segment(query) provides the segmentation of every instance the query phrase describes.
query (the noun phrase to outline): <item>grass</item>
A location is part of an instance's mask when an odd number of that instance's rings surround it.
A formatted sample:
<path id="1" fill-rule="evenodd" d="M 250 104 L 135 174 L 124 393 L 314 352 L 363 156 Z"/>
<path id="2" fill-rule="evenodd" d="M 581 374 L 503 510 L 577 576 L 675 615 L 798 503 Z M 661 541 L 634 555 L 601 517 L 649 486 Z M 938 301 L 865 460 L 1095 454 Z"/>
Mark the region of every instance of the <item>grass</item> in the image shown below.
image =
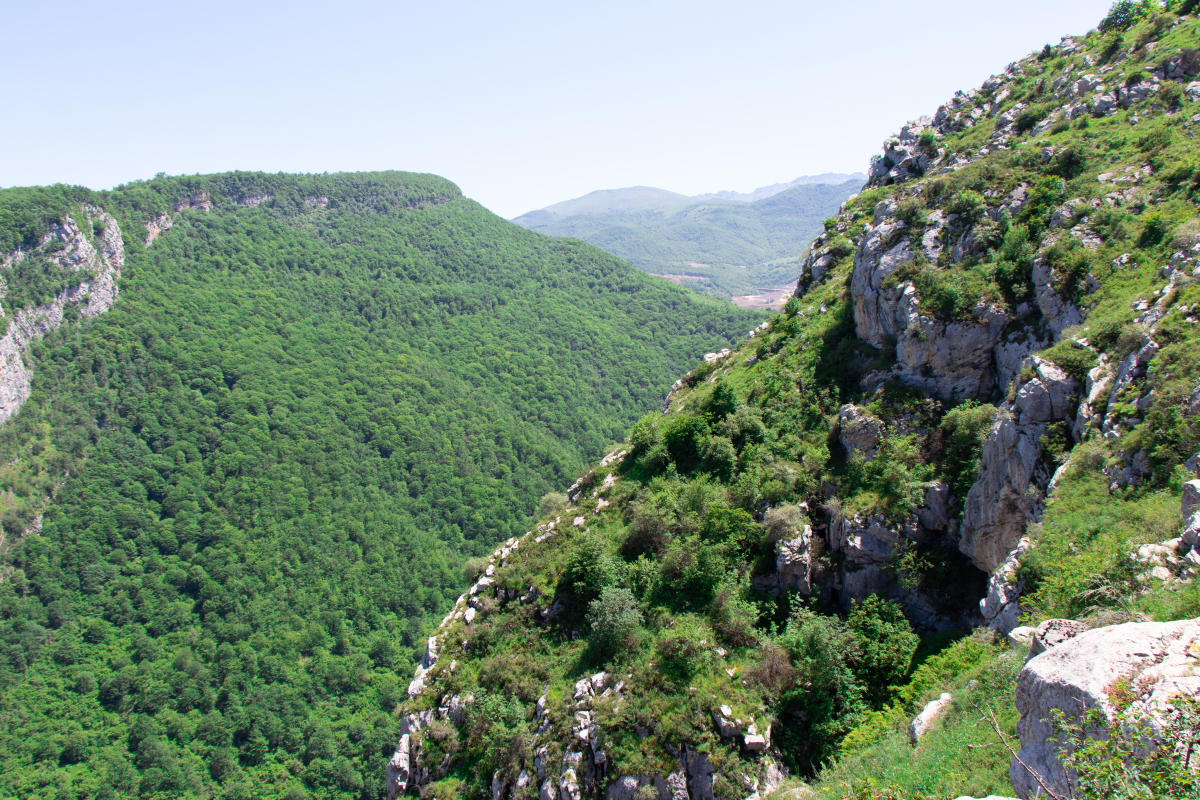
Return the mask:
<path id="1" fill-rule="evenodd" d="M 933 797 L 1013 795 L 1007 775 L 1011 756 L 985 716 L 992 711 L 1007 737 L 1013 737 L 1018 716 L 1012 702 L 1012 690 L 1026 654 L 1023 649 L 976 645 L 981 649 L 980 660 L 923 690 L 910 710 L 900 710 L 890 715 L 880 726 L 885 730 L 877 740 L 827 766 L 812 785 L 818 797 L 841 797 L 872 781 L 881 787 L 895 786 L 905 797 L 920 793 Z M 954 698 L 944 715 L 915 747 L 910 743 L 907 728 L 915 709 L 944 692 L 949 692 Z"/>

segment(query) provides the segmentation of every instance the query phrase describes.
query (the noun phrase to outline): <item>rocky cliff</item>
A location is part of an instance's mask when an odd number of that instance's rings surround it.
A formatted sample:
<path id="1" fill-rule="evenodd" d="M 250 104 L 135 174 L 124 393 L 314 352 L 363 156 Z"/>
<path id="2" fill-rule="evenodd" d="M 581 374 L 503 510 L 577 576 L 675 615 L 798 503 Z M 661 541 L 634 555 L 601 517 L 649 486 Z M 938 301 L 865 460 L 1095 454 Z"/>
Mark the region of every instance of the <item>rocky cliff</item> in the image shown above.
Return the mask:
<path id="1" fill-rule="evenodd" d="M 24 262 L 43 261 L 56 273 L 75 273 L 80 280 L 71 282 L 47 303 L 25 307 L 7 315 L 7 326 L 0 340 L 0 424 L 15 415 L 30 394 L 32 371 L 27 365 L 25 353 L 31 341 L 60 326 L 66 314 L 76 313 L 88 317 L 95 317 L 108 311 L 116 300 L 120 275 L 125 259 L 121 229 L 112 216 L 93 205 L 85 203 L 75 215 L 65 217 L 51 227 L 35 248 L 7 253 L 0 261 L 0 269 L 11 270 Z"/>
<path id="2" fill-rule="evenodd" d="M 827 658 L 865 685 L 872 673 L 857 660 L 873 650 L 841 626 L 898 608 L 905 627 L 931 638 L 931 631 L 976 627 L 1021 641 L 1022 624 L 1070 605 L 1072 632 L 1138 618 L 1130 605 L 1157 596 L 1170 616 L 1193 607 L 1163 599 L 1196 578 L 1199 490 L 1183 478 L 1200 446 L 1200 174 L 1189 160 L 1199 85 L 1196 31 L 1171 17 L 1153 17 L 1127 35 L 1111 33 L 1066 40 L 1009 66 L 886 140 L 866 186 L 827 221 L 805 258 L 795 298 L 737 349 L 710 354 L 667 395 L 662 417 L 643 419 L 629 439 L 567 491 L 566 506 L 545 515 L 526 536 L 506 542 L 440 626 L 411 685 L 400 743 L 388 769 L 389 794 L 434 793 L 458 780 L 485 784 L 493 797 L 756 797 L 838 749 L 820 743 L 882 736 L 879 719 L 906 719 L 932 707 L 893 685 L 849 712 L 843 685 L 813 666 Z M 1031 660 L 1016 698 L 1022 743 L 1043 773 L 1058 781 L 1042 729 L 1044 668 L 1075 650 Z M 483 755 L 483 719 L 499 726 L 498 697 L 522 711 L 494 731 L 513 737 L 504 757 Z M 923 734 L 951 702 L 926 687 L 935 708 L 920 726 Z M 623 619 L 614 653 L 606 626 Z M 1183 492 L 1183 526 L 1170 509 Z M 1015 772 L 1010 781 L 1025 796 L 1032 790 Z"/>

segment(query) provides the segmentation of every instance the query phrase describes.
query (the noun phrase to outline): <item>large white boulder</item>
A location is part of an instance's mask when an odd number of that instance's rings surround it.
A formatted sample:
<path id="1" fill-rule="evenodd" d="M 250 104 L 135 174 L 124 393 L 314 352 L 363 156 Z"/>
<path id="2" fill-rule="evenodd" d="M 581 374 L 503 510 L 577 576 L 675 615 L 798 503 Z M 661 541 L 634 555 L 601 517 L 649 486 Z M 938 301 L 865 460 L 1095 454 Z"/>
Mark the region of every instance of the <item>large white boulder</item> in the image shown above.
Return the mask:
<path id="1" fill-rule="evenodd" d="M 1123 678 L 1138 696 L 1133 705 L 1153 717 L 1171 697 L 1181 694 L 1200 695 L 1200 619 L 1163 623 L 1129 623 L 1090 630 L 1073 637 L 1029 660 L 1018 677 L 1016 703 L 1021 716 L 1017 728 L 1022 748 L 1010 767 L 1009 777 L 1020 799 L 1035 797 L 1042 789 L 1023 764 L 1037 772 L 1050 791 L 1068 797 L 1068 777 L 1059 760 L 1051 721 L 1057 708 L 1076 723 L 1091 709 L 1099 708 L 1112 720 L 1116 713 L 1108 694 L 1115 681 Z"/>

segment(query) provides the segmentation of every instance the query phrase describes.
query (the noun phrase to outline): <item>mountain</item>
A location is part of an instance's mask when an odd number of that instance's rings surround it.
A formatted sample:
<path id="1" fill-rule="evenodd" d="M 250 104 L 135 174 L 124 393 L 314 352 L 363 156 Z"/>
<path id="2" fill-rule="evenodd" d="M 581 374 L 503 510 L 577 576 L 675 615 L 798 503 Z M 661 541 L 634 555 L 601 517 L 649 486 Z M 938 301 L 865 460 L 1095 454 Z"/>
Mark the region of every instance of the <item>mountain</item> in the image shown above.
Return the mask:
<path id="1" fill-rule="evenodd" d="M 691 197 L 694 201 L 717 199 L 751 202 L 763 199 L 799 185 L 822 184 L 837 184 L 853 181 L 857 182 L 861 185 L 866 179 L 866 175 L 862 173 L 845 174 L 841 173 L 824 173 L 816 176 L 802 176 L 789 182 L 760 187 L 748 193 L 740 193 L 732 191 L 724 191 L 698 195 Z"/>
<path id="2" fill-rule="evenodd" d="M 1166 14 L 1150 4 L 1117 3 L 1095 32 L 1047 46 L 901 129 L 871 162 L 868 187 L 833 213 L 800 266 L 795 296 L 749 338 L 698 363 L 675 383 L 662 412 L 647 415 L 562 493 L 545 496 L 537 524 L 468 567 L 476 578 L 432 636 L 399 712 L 398 745 L 385 767 L 390 797 L 635 798 L 843 797 L 847 798 L 1196 796 L 1196 776 L 1186 757 L 1200 712 L 1200 359 L 1200 147 L 1195 142 L 1200 34 L 1192 3 Z"/>
<path id="3" fill-rule="evenodd" d="M 666 284 L 583 242 L 542 237 L 496 217 L 437 176 L 386 172 L 322 175 L 235 173 L 134 182 L 105 193 L 64 186 L 0 190 L 0 275 L 4 280 L 0 378 L 2 526 L 0 573 L 0 755 L 3 796 L 146 797 L 379 796 L 383 789 L 376 763 L 394 747 L 394 718 L 418 644 L 465 584 L 461 565 L 528 527 L 539 497 L 565 482 L 646 411 L 659 407 L 673 376 L 706 351 L 728 346 L 762 317 Z"/>
<path id="4" fill-rule="evenodd" d="M 515 218 L 514 222 L 547 235 L 582 239 L 624 259 L 639 269 L 723 298 L 745 294 L 760 287 L 775 287 L 794 279 L 801 254 L 824 220 L 838 205 L 862 186 L 861 179 L 834 185 L 805 183 L 750 203 L 720 200 L 680 203 L 680 195 L 626 195 L 630 190 L 615 190 L 613 202 L 594 198 L 602 192 Z M 641 201 L 658 203 L 619 209 L 620 204 Z M 546 216 L 560 206 L 568 213 Z M 610 204 L 614 210 L 600 210 Z"/>

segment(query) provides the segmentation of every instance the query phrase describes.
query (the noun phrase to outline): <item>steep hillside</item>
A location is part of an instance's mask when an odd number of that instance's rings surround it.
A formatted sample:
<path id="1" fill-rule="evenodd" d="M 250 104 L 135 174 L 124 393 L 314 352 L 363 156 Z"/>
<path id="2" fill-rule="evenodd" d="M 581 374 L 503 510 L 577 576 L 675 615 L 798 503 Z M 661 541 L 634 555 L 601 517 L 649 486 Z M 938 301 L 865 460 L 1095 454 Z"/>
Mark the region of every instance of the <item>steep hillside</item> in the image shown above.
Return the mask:
<path id="1" fill-rule="evenodd" d="M 1200 25 L 1186 4 L 1173 14 L 1120 2 L 1098 32 L 1047 47 L 904 128 L 872 163 L 870 185 L 829 218 L 802 267 L 796 298 L 739 347 L 707 359 L 676 382 L 661 413 L 646 416 L 563 496 L 546 496 L 540 523 L 472 566 L 479 578 L 431 638 L 399 724 L 400 741 L 387 769 L 389 795 L 579 798 L 758 798 L 773 791 L 864 799 L 1044 794 L 1065 797 L 1152 796 L 1196 796 L 1196 777 L 1173 748 L 1194 743 L 1200 686 L 1200 625 L 1148 623 L 1200 617 L 1200 359 L 1200 167 L 1193 120 L 1200 111 Z M 1071 758 L 1081 780 L 1068 786 L 1050 735 L 1054 707 L 1065 710 L 1063 741 L 1107 727 L 1110 744 L 1082 746 Z M 1137 732 L 1148 718 L 1164 745 L 1147 754 Z"/>
<path id="2" fill-rule="evenodd" d="M 376 764 L 394 745 L 392 716 L 416 642 L 464 584 L 461 561 L 526 528 L 538 497 L 565 481 L 663 395 L 675 371 L 752 327 L 759 318 L 649 278 L 588 244 L 537 236 L 494 216 L 439 177 L 404 173 L 297 176 L 236 173 L 138 182 L 104 194 L 68 187 L 0 191 L 4 320 L 19 334 L 0 369 L 10 419 L 0 430 L 0 487 L 4 491 L 0 674 L 0 794 L 7 796 L 273 796 L 302 785 L 319 794 L 377 796 L 382 788 Z"/>
<path id="3" fill-rule="evenodd" d="M 655 205 L 608 212 L 571 210 L 571 215 L 550 217 L 542 212 L 532 212 L 513 221 L 550 236 L 567 236 L 582 239 L 624 259 L 643 271 L 667 276 L 693 289 L 726 298 L 750 293 L 754 288 L 773 287 L 795 280 L 798 261 L 809 241 L 821 230 L 821 221 L 863 185 L 861 179 L 835 184 L 802 184 L 750 203 L 715 199 L 671 207 Z"/>

